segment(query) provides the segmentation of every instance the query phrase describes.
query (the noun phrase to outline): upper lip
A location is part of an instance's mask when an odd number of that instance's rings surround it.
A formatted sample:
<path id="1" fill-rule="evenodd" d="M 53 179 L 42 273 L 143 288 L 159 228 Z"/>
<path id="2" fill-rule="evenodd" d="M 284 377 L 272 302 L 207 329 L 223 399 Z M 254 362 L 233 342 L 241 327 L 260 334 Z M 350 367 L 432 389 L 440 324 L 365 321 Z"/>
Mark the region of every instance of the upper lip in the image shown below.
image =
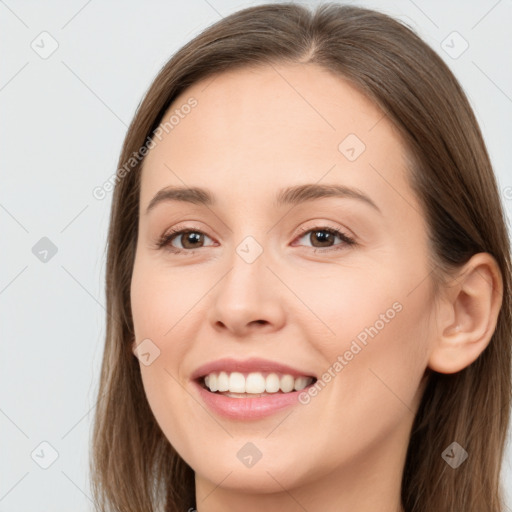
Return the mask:
<path id="1" fill-rule="evenodd" d="M 253 372 L 272 372 L 285 374 L 289 374 L 295 377 L 303 376 L 316 378 L 311 372 L 298 369 L 285 364 L 260 358 L 252 358 L 244 360 L 238 360 L 231 358 L 222 358 L 202 365 L 195 370 L 191 375 L 192 380 L 198 379 L 211 373 L 220 371 L 248 373 Z"/>

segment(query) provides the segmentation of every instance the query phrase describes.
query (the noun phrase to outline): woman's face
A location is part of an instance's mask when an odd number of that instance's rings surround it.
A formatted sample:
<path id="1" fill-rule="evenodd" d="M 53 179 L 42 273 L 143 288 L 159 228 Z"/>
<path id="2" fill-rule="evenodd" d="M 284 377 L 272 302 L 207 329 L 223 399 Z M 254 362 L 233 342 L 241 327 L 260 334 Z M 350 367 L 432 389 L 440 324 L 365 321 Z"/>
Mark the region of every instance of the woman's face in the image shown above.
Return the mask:
<path id="1" fill-rule="evenodd" d="M 224 73 L 191 86 L 178 97 L 162 122 L 175 115 L 145 159 L 141 180 L 139 234 L 131 287 L 132 312 L 143 384 L 154 416 L 171 444 L 196 473 L 198 486 L 218 494 L 231 490 L 267 492 L 304 488 L 336 478 L 338 482 L 357 482 L 363 477 L 372 490 L 399 480 L 435 325 L 425 220 L 417 200 L 406 180 L 408 173 L 402 143 L 387 117 L 345 80 L 313 64 L 259 67 Z M 162 196 L 161 191 L 178 187 L 205 189 L 212 200 L 205 203 L 205 195 Z M 190 231 L 170 239 L 159 249 L 156 243 L 173 229 Z M 205 373 L 212 389 L 230 387 L 230 392 L 209 391 L 202 386 Z M 339 187 L 321 195 L 316 187 Z M 244 389 L 250 394 L 229 396 Z"/>

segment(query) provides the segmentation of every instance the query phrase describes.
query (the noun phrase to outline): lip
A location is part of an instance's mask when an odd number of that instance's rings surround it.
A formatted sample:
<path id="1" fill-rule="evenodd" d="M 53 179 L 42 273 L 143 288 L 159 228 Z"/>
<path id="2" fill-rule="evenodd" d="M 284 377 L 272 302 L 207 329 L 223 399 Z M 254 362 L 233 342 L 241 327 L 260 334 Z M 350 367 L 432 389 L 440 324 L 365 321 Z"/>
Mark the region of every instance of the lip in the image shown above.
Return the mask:
<path id="1" fill-rule="evenodd" d="M 314 385 L 317 379 L 314 374 L 280 363 L 258 358 L 253 358 L 242 361 L 229 358 L 224 358 L 199 366 L 191 375 L 192 383 L 200 397 L 207 407 L 215 413 L 226 418 L 240 420 L 254 420 L 266 417 L 293 405 L 299 405 L 299 395 Z M 313 383 L 301 390 L 287 393 L 276 393 L 261 397 L 249 398 L 235 398 L 211 392 L 202 385 L 201 378 L 210 373 L 219 371 L 249 373 L 255 371 L 289 374 L 295 377 L 303 376 L 314 377 Z"/>

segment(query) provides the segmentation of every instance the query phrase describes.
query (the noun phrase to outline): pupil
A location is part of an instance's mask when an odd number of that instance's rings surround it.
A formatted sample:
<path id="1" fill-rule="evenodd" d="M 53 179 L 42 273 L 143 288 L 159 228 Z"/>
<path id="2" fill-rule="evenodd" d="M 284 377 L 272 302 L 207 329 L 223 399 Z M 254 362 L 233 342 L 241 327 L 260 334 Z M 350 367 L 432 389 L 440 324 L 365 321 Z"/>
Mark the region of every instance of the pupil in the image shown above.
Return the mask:
<path id="1" fill-rule="evenodd" d="M 185 239 L 186 243 L 184 244 L 185 248 L 189 242 L 194 243 L 194 241 L 197 242 L 201 240 L 201 238 L 202 234 L 195 232 L 190 232 L 185 235 Z"/>
<path id="2" fill-rule="evenodd" d="M 332 234 L 326 231 L 318 231 L 313 233 L 315 237 L 316 237 L 321 240 L 320 241 L 321 244 L 327 244 L 331 241 L 329 239 L 332 235 Z"/>

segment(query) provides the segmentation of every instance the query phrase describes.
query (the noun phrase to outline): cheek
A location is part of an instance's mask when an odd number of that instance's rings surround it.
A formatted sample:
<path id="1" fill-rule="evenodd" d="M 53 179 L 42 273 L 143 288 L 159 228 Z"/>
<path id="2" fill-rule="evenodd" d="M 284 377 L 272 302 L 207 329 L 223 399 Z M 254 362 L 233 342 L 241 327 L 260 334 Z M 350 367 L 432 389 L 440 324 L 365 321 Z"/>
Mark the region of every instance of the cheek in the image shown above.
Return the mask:
<path id="1" fill-rule="evenodd" d="M 135 262 L 131 285 L 131 308 L 137 346 L 148 338 L 158 354 L 149 365 L 144 365 L 141 358 L 140 366 L 142 381 L 147 400 L 155 419 L 167 438 L 178 452 L 185 456 L 192 451 L 190 429 L 190 425 L 202 419 L 200 410 L 191 403 L 190 396 L 184 389 L 184 377 L 181 372 L 181 363 L 191 348 L 189 340 L 195 337 L 190 331 L 190 316 L 197 324 L 198 320 L 191 308 L 210 287 L 205 284 L 206 279 L 192 279 L 183 272 L 179 272 L 174 269 L 163 269 L 151 262 L 145 261 L 143 256 Z"/>
<path id="2" fill-rule="evenodd" d="M 433 329 L 431 312 L 433 307 L 428 286 L 425 282 L 411 294 L 409 285 L 385 290 L 379 295 L 376 287 L 374 297 L 368 301 L 355 299 L 349 314 L 345 314 L 343 320 L 346 324 L 338 323 L 340 331 L 346 326 L 345 332 L 336 350 L 330 352 L 330 360 L 335 362 L 340 354 L 343 362 L 336 388 L 334 401 L 341 403 L 350 403 L 353 411 L 359 411 L 359 417 L 368 419 L 368 425 L 389 422 L 389 427 L 416 408 L 418 397 L 418 389 L 427 364 L 427 356 L 430 338 Z"/>
<path id="3" fill-rule="evenodd" d="M 304 331 L 304 337 L 311 343 L 315 344 L 317 349 L 332 360 L 349 348 L 352 340 L 358 339 L 361 344 L 378 334 L 389 330 L 389 325 L 396 322 L 404 308 L 405 285 L 390 271 L 385 272 L 382 266 L 372 268 L 368 265 L 363 268 L 352 266 L 331 265 L 320 272 L 302 272 L 300 278 L 290 274 L 287 281 L 290 287 L 302 301 L 292 300 L 295 304 L 293 312 L 295 316 L 288 319 L 289 323 L 298 323 Z"/>
<path id="4" fill-rule="evenodd" d="M 409 291 L 374 295 L 370 302 L 354 298 L 347 308 L 330 319 L 337 333 L 336 343 L 317 342 L 317 348 L 328 362 L 319 378 L 318 391 L 304 406 L 314 412 L 304 415 L 300 425 L 307 431 L 314 431 L 318 426 L 319 416 L 322 424 L 322 439 L 317 440 L 315 450 L 323 454 L 322 467 L 334 469 L 340 460 L 356 461 L 368 446 L 385 446 L 398 430 L 405 437 L 421 396 L 420 384 L 426 365 L 426 334 L 430 328 L 429 300 L 425 289 L 418 289 L 407 297 Z M 293 436 L 294 432 L 290 425 L 282 425 L 282 436 Z M 313 459 L 318 455 L 312 452 L 307 456 Z"/>
<path id="5" fill-rule="evenodd" d="M 156 421 L 164 435 L 173 447 L 188 464 L 194 464 L 190 457 L 198 447 L 194 444 L 201 445 L 202 438 L 198 441 L 191 433 L 195 430 L 191 425 L 197 425 L 198 420 L 201 420 L 200 412 L 190 405 L 190 397 L 184 390 L 183 385 L 178 381 L 173 368 L 168 367 L 168 351 L 163 351 L 160 357 L 150 366 L 146 367 L 141 364 L 141 373 L 144 389 L 149 406 Z"/>
<path id="6" fill-rule="evenodd" d="M 380 272 L 360 274 L 356 272 L 348 273 L 337 280 L 341 285 L 326 282 L 322 292 L 318 284 L 310 288 L 313 292 L 310 298 L 317 314 L 330 329 L 330 335 L 311 337 L 316 349 L 322 356 L 325 366 L 321 371 L 318 395 L 330 403 L 344 404 L 359 418 L 372 418 L 377 426 L 386 416 L 391 422 L 407 411 L 407 406 L 413 411 L 419 384 L 427 364 L 427 355 L 430 339 L 434 326 L 431 322 L 433 306 L 427 279 L 413 290 L 412 282 L 421 282 L 420 276 L 412 279 L 395 269 L 392 277 L 381 268 Z M 341 409 L 333 409 L 331 413 L 334 424 L 345 416 Z"/>
<path id="7" fill-rule="evenodd" d="M 363 350 L 371 345 L 377 350 L 390 351 L 405 351 L 406 355 L 412 355 L 419 347 L 420 342 L 424 345 L 427 340 L 426 334 L 431 331 L 430 321 L 433 308 L 430 283 L 425 277 L 426 272 L 415 257 L 389 253 L 381 257 L 378 264 L 373 261 L 363 265 L 330 269 L 330 274 L 314 278 L 308 277 L 305 285 L 300 291 L 311 305 L 312 309 L 330 331 L 330 336 L 317 337 L 316 342 L 323 347 L 323 351 L 330 354 L 332 358 L 350 348 L 354 339 Z"/>
<path id="8" fill-rule="evenodd" d="M 207 292 L 212 285 L 208 283 L 214 279 L 208 279 L 209 274 L 205 274 L 200 278 L 189 270 L 167 267 L 160 262 L 149 261 L 149 259 L 142 256 L 135 262 L 131 285 L 131 305 L 133 320 L 137 342 L 144 338 L 153 336 L 168 339 L 185 324 L 186 316 L 193 307 Z"/>

